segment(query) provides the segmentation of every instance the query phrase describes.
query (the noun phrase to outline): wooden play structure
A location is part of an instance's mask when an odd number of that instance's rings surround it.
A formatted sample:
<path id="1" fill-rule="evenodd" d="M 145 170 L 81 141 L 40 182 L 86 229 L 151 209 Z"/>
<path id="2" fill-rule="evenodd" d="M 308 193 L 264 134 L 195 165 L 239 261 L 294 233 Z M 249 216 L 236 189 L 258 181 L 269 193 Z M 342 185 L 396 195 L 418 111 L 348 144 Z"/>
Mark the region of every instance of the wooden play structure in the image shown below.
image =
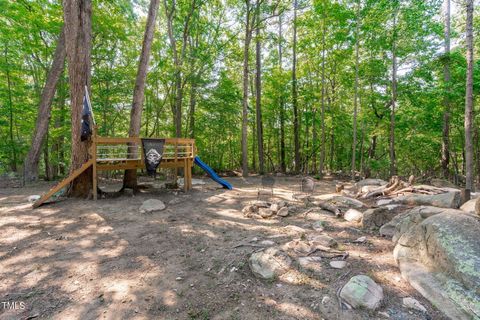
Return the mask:
<path id="1" fill-rule="evenodd" d="M 91 166 L 93 171 L 92 178 L 92 189 L 93 199 L 97 200 L 97 187 L 98 171 L 137 169 L 145 169 L 145 161 L 142 149 L 141 138 L 137 137 L 120 138 L 116 137 L 102 137 L 97 135 L 97 129 L 94 125 L 89 156 L 89 160 L 79 168 L 75 170 L 66 178 L 51 189 L 33 204 L 34 208 L 38 207 L 59 191 L 70 183 L 77 177 Z M 184 190 L 187 191 L 191 189 L 192 185 L 192 168 L 196 153 L 195 140 L 184 138 L 161 138 L 165 140 L 163 156 L 159 166 L 161 168 L 182 168 L 184 173 Z"/>
<path id="2" fill-rule="evenodd" d="M 145 163 L 144 154 L 142 148 L 142 139 L 139 137 L 130 137 L 126 138 L 116 137 L 102 137 L 97 134 L 97 128 L 92 110 L 90 110 L 91 120 L 93 125 L 89 155 L 89 160 L 84 163 L 81 167 L 73 171 L 69 176 L 52 188 L 35 202 L 32 206 L 35 208 L 41 205 L 59 191 L 63 188 L 67 187 L 72 181 L 85 171 L 91 167 L 93 172 L 92 177 L 92 195 L 94 200 L 97 200 L 97 187 L 98 171 L 137 169 L 145 169 Z M 183 168 L 184 178 L 184 190 L 187 191 L 192 188 L 192 167 L 195 161 L 196 153 L 195 140 L 184 138 L 158 138 L 164 140 L 162 160 L 159 165 L 160 168 L 174 168 L 177 175 L 178 168 Z M 87 104 L 91 106 L 87 88 L 85 88 Z"/>

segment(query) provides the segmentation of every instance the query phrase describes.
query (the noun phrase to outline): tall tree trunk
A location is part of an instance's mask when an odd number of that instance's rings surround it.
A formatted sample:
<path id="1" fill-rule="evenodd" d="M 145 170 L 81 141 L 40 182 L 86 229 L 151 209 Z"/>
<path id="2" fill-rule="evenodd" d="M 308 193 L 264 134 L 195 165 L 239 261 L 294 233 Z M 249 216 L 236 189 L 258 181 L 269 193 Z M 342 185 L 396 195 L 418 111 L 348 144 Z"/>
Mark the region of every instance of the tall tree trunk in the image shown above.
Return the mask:
<path id="1" fill-rule="evenodd" d="M 38 180 L 38 167 L 42 144 L 48 130 L 49 121 L 51 116 L 51 107 L 55 94 L 58 82 L 62 74 L 64 69 L 66 53 L 65 46 L 65 37 L 64 28 L 63 26 L 58 41 L 51 67 L 47 77 L 45 85 L 43 89 L 39 105 L 35 128 L 30 148 L 24 163 L 24 175 L 25 181 L 30 182 Z"/>
<path id="2" fill-rule="evenodd" d="M 189 119 L 190 117 L 189 124 L 189 137 L 194 139 L 195 135 L 195 115 L 196 101 L 197 87 L 196 80 L 195 78 L 192 82 L 190 92 L 190 102 Z"/>
<path id="3" fill-rule="evenodd" d="M 283 90 L 280 90 L 280 149 L 280 167 L 282 173 L 286 173 L 286 168 L 285 147 L 285 114 L 284 99 Z M 282 16 L 280 13 L 278 23 L 278 30 L 279 40 L 278 47 L 279 61 L 279 65 L 280 75 L 283 75 L 282 58 L 283 58 L 282 53 L 282 43 L 283 39 L 282 32 Z"/>
<path id="4" fill-rule="evenodd" d="M 256 120 L 257 138 L 258 150 L 259 168 L 259 172 L 262 176 L 264 173 L 264 162 L 263 127 L 262 119 L 261 100 L 262 93 L 261 90 L 261 51 L 260 28 L 259 23 L 257 22 L 256 31 L 256 75 L 255 79 L 256 101 Z M 257 21 L 260 20 L 260 7 L 259 0 L 257 0 L 256 9 Z"/>
<path id="5" fill-rule="evenodd" d="M 356 152 L 357 136 L 357 118 L 358 96 L 359 69 L 359 37 L 360 15 L 360 0 L 357 3 L 357 11 L 356 15 L 357 20 L 355 30 L 355 38 L 356 36 L 355 44 L 355 73 L 354 96 L 354 103 L 353 126 L 353 130 L 352 151 L 351 174 L 352 181 L 355 177 Z"/>
<path id="6" fill-rule="evenodd" d="M 324 171 L 324 166 L 326 150 L 325 113 L 325 53 L 326 50 L 325 45 L 326 27 L 325 14 L 325 7 L 322 10 L 322 52 L 321 75 L 321 81 L 322 85 L 321 96 L 321 144 L 318 173 L 322 178 Z"/>
<path id="7" fill-rule="evenodd" d="M 294 147 L 295 165 L 294 169 L 297 174 L 300 170 L 300 153 L 299 130 L 298 107 L 298 95 L 297 82 L 296 69 L 297 59 L 296 55 L 297 37 L 297 10 L 298 0 L 294 0 L 294 7 L 293 30 L 293 46 L 292 69 L 292 99 L 294 118 Z"/>
<path id="8" fill-rule="evenodd" d="M 174 116 L 175 130 L 175 136 L 178 138 L 182 137 L 181 136 L 182 113 L 183 91 L 182 78 L 181 71 L 177 71 L 175 83 L 175 112 Z"/>
<path id="9" fill-rule="evenodd" d="M 147 73 L 150 54 L 155 28 L 155 23 L 159 5 L 159 0 L 151 0 L 148 13 L 141 54 L 139 62 L 134 91 L 133 96 L 132 106 L 130 120 L 129 137 L 138 137 L 140 133 L 142 112 L 143 108 L 144 94 Z M 125 170 L 123 187 L 137 189 L 137 170 Z M 140 147 L 131 145 L 128 152 L 131 158 L 137 158 Z"/>
<path id="10" fill-rule="evenodd" d="M 51 169 L 49 153 L 49 135 L 48 130 L 47 132 L 43 146 L 44 161 L 45 167 L 45 179 L 46 181 L 50 181 L 52 179 L 51 174 Z"/>
<path id="11" fill-rule="evenodd" d="M 450 85 L 450 0 L 445 0 L 445 16 L 444 37 L 445 35 L 444 44 L 444 83 L 445 87 L 443 104 L 444 103 L 443 125 L 442 136 L 442 150 L 441 161 L 444 179 L 448 179 L 450 177 L 449 170 L 449 164 L 450 158 L 449 151 L 450 111 L 450 94 L 451 90 Z"/>
<path id="12" fill-rule="evenodd" d="M 392 47 L 392 76 L 391 91 L 392 97 L 390 115 L 390 128 L 389 145 L 390 167 L 390 176 L 396 175 L 397 171 L 396 165 L 395 142 L 395 113 L 397 97 L 397 66 L 396 47 L 397 17 L 398 9 L 398 5 L 396 2 L 396 6 L 393 19 L 393 24 Z"/>
<path id="13" fill-rule="evenodd" d="M 10 150 L 12 154 L 11 161 L 11 170 L 15 172 L 17 171 L 17 153 L 14 138 L 13 128 L 14 124 L 13 99 L 11 78 L 9 66 L 8 55 L 8 45 L 5 45 L 4 52 L 5 55 L 6 73 L 8 91 L 9 113 L 9 134 Z"/>
<path id="14" fill-rule="evenodd" d="M 247 8 L 246 12 L 245 31 L 244 47 L 243 68 L 243 92 L 242 115 L 242 137 L 241 141 L 242 155 L 242 173 L 243 177 L 248 177 L 248 110 L 248 106 L 249 92 L 248 88 L 249 84 L 249 51 L 252 34 L 251 25 L 251 21 L 250 0 L 246 0 Z"/>
<path id="15" fill-rule="evenodd" d="M 71 113 L 72 134 L 71 137 L 71 164 L 70 171 L 72 172 L 84 164 L 89 158 L 88 150 L 90 145 L 89 141 L 81 142 L 81 121 L 83 105 L 83 99 L 85 92 L 85 86 L 90 89 L 91 65 L 91 0 L 64 0 L 64 7 L 65 35 L 66 54 L 68 66 L 70 89 Z M 68 192 L 69 196 L 77 196 L 84 197 L 89 195 L 92 185 L 92 170 L 88 170 L 73 181 Z"/>
<path id="16" fill-rule="evenodd" d="M 467 0 L 466 9 L 467 16 L 466 21 L 466 57 L 467 63 L 466 86 L 465 111 L 465 120 L 464 124 L 465 128 L 465 163 L 466 183 L 465 187 L 467 196 L 465 200 L 469 200 L 470 191 L 474 191 L 473 180 L 473 158 L 472 135 L 473 109 L 473 34 L 473 11 L 474 5 L 473 0 Z"/>

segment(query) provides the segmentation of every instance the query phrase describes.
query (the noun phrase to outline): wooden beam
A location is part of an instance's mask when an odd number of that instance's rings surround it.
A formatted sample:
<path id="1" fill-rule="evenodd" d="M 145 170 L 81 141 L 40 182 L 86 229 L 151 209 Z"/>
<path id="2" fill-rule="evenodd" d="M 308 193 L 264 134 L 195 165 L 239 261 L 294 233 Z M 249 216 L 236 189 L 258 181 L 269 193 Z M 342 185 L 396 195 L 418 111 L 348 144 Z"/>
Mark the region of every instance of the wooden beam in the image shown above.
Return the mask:
<path id="1" fill-rule="evenodd" d="M 93 165 L 93 159 L 91 159 L 86 162 L 79 168 L 74 171 L 66 178 L 52 188 L 33 204 L 33 208 L 36 208 L 43 204 L 46 201 L 57 192 L 71 182 L 91 166 Z"/>

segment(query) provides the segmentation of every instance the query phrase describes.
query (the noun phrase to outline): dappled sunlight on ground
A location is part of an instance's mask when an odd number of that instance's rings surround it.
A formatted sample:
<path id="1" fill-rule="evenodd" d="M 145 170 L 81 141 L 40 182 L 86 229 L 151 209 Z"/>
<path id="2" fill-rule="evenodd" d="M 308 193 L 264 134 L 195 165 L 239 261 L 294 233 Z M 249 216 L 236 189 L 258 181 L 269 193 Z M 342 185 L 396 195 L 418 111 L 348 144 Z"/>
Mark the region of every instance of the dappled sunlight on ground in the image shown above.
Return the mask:
<path id="1" fill-rule="evenodd" d="M 276 177 L 273 191 L 262 188 L 259 176 L 246 179 L 226 178 L 235 186 L 233 191 L 220 189 L 208 179 L 206 185 L 197 185 L 187 194 L 164 190 L 146 190 L 133 197 L 126 196 L 95 201 L 72 199 L 48 205 L 32 210 L 27 200 L 28 196 L 48 189 L 48 185 L 18 189 L 0 190 L 0 298 L 7 301 L 23 301 L 27 308 L 20 310 L 0 310 L 0 318 L 14 319 L 32 316 L 54 319 L 303 319 L 367 319 L 365 311 L 353 312 L 339 308 L 336 296 L 337 292 L 350 276 L 361 273 L 368 274 L 386 288 L 387 301 L 385 308 L 397 308 L 401 296 L 416 294 L 400 276 L 392 258 L 390 241 L 367 232 L 367 243 L 354 243 L 355 239 L 365 234 L 356 224 L 343 221 L 324 211 L 320 210 L 304 214 L 308 209 L 294 197 L 299 194 L 301 177 Z M 316 271 L 303 269 L 295 258 L 289 272 L 271 281 L 260 280 L 253 275 L 248 265 L 249 255 L 262 248 L 250 244 L 266 240 L 280 246 L 292 240 L 304 237 L 301 230 L 312 230 L 311 224 L 319 220 L 325 221 L 327 226 L 324 232 L 337 240 L 341 248 L 349 253 L 346 269 L 336 270 L 329 266 L 330 258 L 322 258 Z M 297 207 L 287 218 L 275 216 L 267 219 L 246 218 L 241 211 L 243 207 L 258 200 L 285 200 Z M 140 214 L 139 209 L 144 200 L 152 198 L 162 200 L 167 209 L 149 214 Z M 335 184 L 329 181 L 319 181 L 313 195 L 334 192 Z M 328 297 L 331 305 L 322 304 L 323 297 Z"/>

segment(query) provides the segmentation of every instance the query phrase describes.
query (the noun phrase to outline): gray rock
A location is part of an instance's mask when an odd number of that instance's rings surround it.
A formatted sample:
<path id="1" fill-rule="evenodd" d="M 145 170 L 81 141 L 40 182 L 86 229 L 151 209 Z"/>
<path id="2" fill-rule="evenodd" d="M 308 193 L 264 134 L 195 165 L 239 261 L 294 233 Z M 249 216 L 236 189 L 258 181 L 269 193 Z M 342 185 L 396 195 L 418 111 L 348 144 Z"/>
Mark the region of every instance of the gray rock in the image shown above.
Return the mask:
<path id="1" fill-rule="evenodd" d="M 266 201 L 257 200 L 252 204 L 259 208 L 268 208 L 270 207 L 270 203 Z"/>
<path id="2" fill-rule="evenodd" d="M 392 236 L 392 240 L 395 244 L 401 236 L 403 234 L 409 229 L 413 226 L 418 224 L 427 218 L 434 215 L 442 213 L 464 214 L 464 212 L 460 210 L 427 206 L 419 206 L 404 212 L 397 215 L 389 222 L 384 225 L 380 228 L 380 234 L 386 236 Z"/>
<path id="3" fill-rule="evenodd" d="M 384 180 L 380 179 L 365 179 L 355 183 L 355 187 L 360 190 L 362 187 L 367 186 L 383 186 L 387 184 L 388 184 L 388 182 Z"/>
<path id="4" fill-rule="evenodd" d="M 161 201 L 156 199 L 148 199 L 143 202 L 140 208 L 140 212 L 143 213 L 147 213 L 151 212 L 164 210 L 166 208 L 165 204 Z"/>
<path id="5" fill-rule="evenodd" d="M 313 197 L 313 203 L 315 203 L 315 201 L 324 201 L 345 209 L 345 211 L 349 209 L 349 208 L 353 208 L 360 209 L 365 207 L 364 203 L 356 199 L 336 194 L 323 194 L 325 195 L 321 195 Z"/>
<path id="6" fill-rule="evenodd" d="M 322 270 L 322 266 L 321 262 L 322 258 L 317 256 L 309 256 L 305 257 L 299 257 L 298 260 L 299 265 L 304 269 L 316 272 L 321 272 Z"/>
<path id="7" fill-rule="evenodd" d="M 343 269 L 347 264 L 347 262 L 343 260 L 334 260 L 330 261 L 330 266 L 335 269 Z"/>
<path id="8" fill-rule="evenodd" d="M 324 231 L 327 225 L 327 222 L 322 220 L 318 220 L 312 224 L 312 228 L 316 231 L 320 232 Z"/>
<path id="9" fill-rule="evenodd" d="M 477 199 L 472 199 L 464 203 L 460 208 L 460 210 L 471 213 L 475 213 L 475 207 Z"/>
<path id="10" fill-rule="evenodd" d="M 256 252 L 251 255 L 249 259 L 249 264 L 250 268 L 255 276 L 265 279 L 272 279 L 281 275 L 287 272 L 292 264 L 291 260 L 286 253 L 275 248 L 268 248 L 265 250 L 260 252 Z"/>
<path id="11" fill-rule="evenodd" d="M 296 235 L 306 234 L 307 232 L 307 230 L 303 228 L 293 225 L 288 225 L 284 227 L 283 226 L 282 231 L 283 231 L 289 235 L 295 236 Z"/>
<path id="12" fill-rule="evenodd" d="M 410 309 L 413 309 L 422 312 L 426 313 L 427 311 L 425 307 L 417 300 L 411 297 L 407 297 L 403 298 L 402 302 L 404 306 Z"/>
<path id="13" fill-rule="evenodd" d="M 353 222 L 359 222 L 362 220 L 363 214 L 363 213 L 355 209 L 351 208 L 352 209 L 348 209 L 344 214 L 344 218 L 346 221 Z"/>
<path id="14" fill-rule="evenodd" d="M 277 202 L 276 203 L 279 209 L 284 207 L 288 205 L 287 204 L 285 201 L 281 200 Z"/>
<path id="15" fill-rule="evenodd" d="M 473 215 L 454 210 L 440 213 L 430 216 L 418 224 L 412 226 L 399 238 L 394 250 L 394 257 L 399 266 L 403 277 L 409 281 L 412 286 L 450 318 L 455 319 L 478 319 L 480 315 L 480 248 L 478 238 L 480 231 L 480 220 Z"/>
<path id="16" fill-rule="evenodd" d="M 270 217 L 275 214 L 274 213 L 270 208 L 259 208 L 259 214 L 262 218 L 266 218 Z"/>
<path id="17" fill-rule="evenodd" d="M 309 254 L 313 251 L 314 247 L 312 246 L 310 242 L 302 240 L 297 239 L 286 243 L 282 246 L 282 249 L 294 255 L 305 255 Z"/>
<path id="18" fill-rule="evenodd" d="M 365 229 L 374 229 L 379 228 L 388 222 L 392 220 L 397 213 L 394 211 L 390 210 L 386 207 L 380 207 L 378 208 L 370 209 L 366 210 L 363 214 L 362 221 L 362 227 Z"/>
<path id="19" fill-rule="evenodd" d="M 278 216 L 285 217 L 289 215 L 289 211 L 288 207 L 282 207 L 277 213 Z"/>
<path id="20" fill-rule="evenodd" d="M 391 199 L 380 199 L 377 201 L 377 205 L 380 206 L 388 205 L 394 201 Z"/>
<path id="21" fill-rule="evenodd" d="M 247 205 L 242 209 L 242 213 L 246 216 L 248 217 L 249 216 L 256 213 L 258 210 L 258 208 L 256 206 L 252 205 Z"/>
<path id="22" fill-rule="evenodd" d="M 392 199 L 392 203 L 407 204 L 405 205 L 419 206 L 424 205 L 428 206 L 432 206 L 446 208 L 458 208 L 460 204 L 461 199 L 460 195 L 460 191 L 456 190 L 457 191 L 451 191 L 439 194 L 430 195 L 422 194 L 413 194 L 401 196 Z"/>
<path id="23" fill-rule="evenodd" d="M 365 275 L 358 275 L 351 278 L 340 291 L 340 297 L 346 301 L 350 305 L 354 308 L 357 308 L 361 307 L 373 310 L 377 309 L 380 305 L 383 299 L 383 291 L 382 287 L 377 284 L 372 279 Z"/>
<path id="24" fill-rule="evenodd" d="M 317 235 L 309 236 L 308 239 L 313 246 L 318 245 L 326 247 L 336 247 L 338 244 L 336 240 L 331 237 L 327 235 L 321 234 L 322 235 Z"/>
<path id="25" fill-rule="evenodd" d="M 270 207 L 270 209 L 273 213 L 277 213 L 277 212 L 280 208 L 277 203 L 272 203 Z"/>
<path id="26" fill-rule="evenodd" d="M 437 179 L 433 178 L 435 179 L 431 179 L 430 184 L 435 187 L 443 188 L 446 187 L 451 188 L 460 189 L 460 188 L 451 182 L 447 180 L 443 179 Z"/>

